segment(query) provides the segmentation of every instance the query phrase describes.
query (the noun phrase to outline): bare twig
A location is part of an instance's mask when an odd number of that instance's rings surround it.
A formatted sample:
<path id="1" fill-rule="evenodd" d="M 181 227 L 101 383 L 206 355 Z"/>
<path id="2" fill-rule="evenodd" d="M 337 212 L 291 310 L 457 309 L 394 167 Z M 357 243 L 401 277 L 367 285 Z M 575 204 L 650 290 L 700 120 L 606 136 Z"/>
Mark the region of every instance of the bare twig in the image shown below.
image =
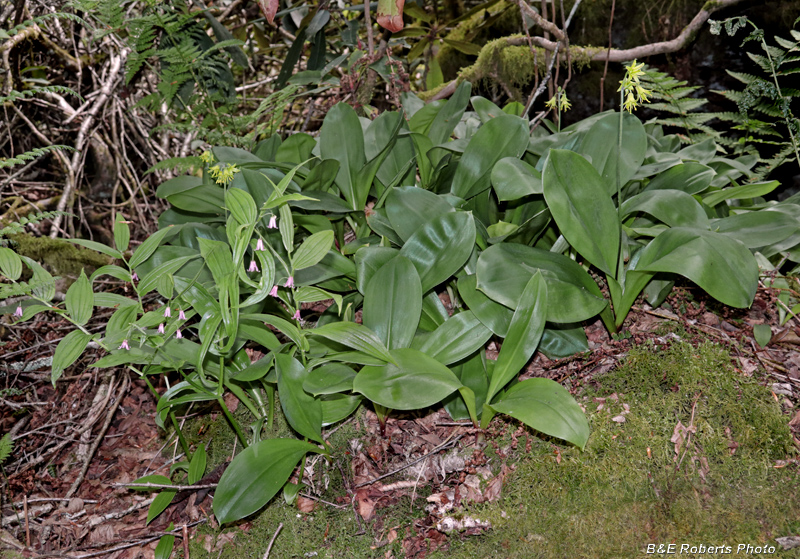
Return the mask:
<path id="1" fill-rule="evenodd" d="M 112 484 L 113 487 L 132 489 L 151 489 L 164 490 L 187 491 L 192 491 L 206 489 L 212 489 L 216 488 L 218 484 L 179 485 L 148 483 L 129 483 L 125 484 Z"/>
<path id="2" fill-rule="evenodd" d="M 268 559 L 272 548 L 277 537 L 279 533 L 283 527 L 283 523 L 279 523 L 279 524 L 269 544 L 263 557 L 263 559 Z"/>
<path id="3" fill-rule="evenodd" d="M 61 212 L 65 211 L 77 187 L 76 181 L 83 151 L 88 141 L 88 134 L 100 110 L 111 96 L 114 87 L 118 80 L 121 67 L 128 54 L 128 49 L 122 49 L 120 53 L 110 55 L 110 65 L 106 78 L 101 87 L 100 93 L 82 123 L 74 146 L 76 150 L 72 158 L 67 183 L 56 210 Z M 63 217 L 61 213 L 53 219 L 50 235 L 51 238 L 57 238 Z"/>

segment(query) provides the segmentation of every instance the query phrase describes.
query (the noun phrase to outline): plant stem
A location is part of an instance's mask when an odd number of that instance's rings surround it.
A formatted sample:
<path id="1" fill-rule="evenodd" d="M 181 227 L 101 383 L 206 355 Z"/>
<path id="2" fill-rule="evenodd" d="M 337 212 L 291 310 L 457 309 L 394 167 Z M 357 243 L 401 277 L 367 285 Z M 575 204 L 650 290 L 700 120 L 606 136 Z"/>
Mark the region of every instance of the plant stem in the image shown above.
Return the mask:
<path id="1" fill-rule="evenodd" d="M 245 437 L 238 423 L 232 415 L 228 409 L 224 401 L 223 397 L 217 397 L 217 401 L 223 412 L 223 413 L 238 437 L 244 448 L 246 448 L 249 446 Z"/>

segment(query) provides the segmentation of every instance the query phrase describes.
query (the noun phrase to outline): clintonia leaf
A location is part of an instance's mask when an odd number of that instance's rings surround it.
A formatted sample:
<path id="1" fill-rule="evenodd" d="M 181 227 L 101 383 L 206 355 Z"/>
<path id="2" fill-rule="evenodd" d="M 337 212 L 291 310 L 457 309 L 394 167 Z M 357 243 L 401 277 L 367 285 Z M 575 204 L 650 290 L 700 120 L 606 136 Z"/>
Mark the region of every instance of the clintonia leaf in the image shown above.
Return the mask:
<path id="1" fill-rule="evenodd" d="M 595 266 L 610 276 L 615 277 L 620 243 L 620 226 L 617 212 L 601 176 L 584 157 L 572 151 L 552 149 L 544 168 L 542 181 L 544 195 L 551 213 L 563 235 L 575 250 Z"/>
<path id="2" fill-rule="evenodd" d="M 405 257 L 398 255 L 380 268 L 372 277 L 366 287 L 363 308 L 363 325 L 375 332 L 389 349 L 408 347 L 419 324 L 422 305 L 422 288 L 419 276 L 413 264 Z"/>
<path id="3" fill-rule="evenodd" d="M 406 241 L 400 253 L 411 261 L 419 273 L 423 294 L 454 274 L 463 266 L 472 252 L 476 234 L 475 224 L 471 214 L 466 212 L 453 212 L 439 215 L 426 223 Z"/>
<path id="4" fill-rule="evenodd" d="M 541 273 L 537 272 L 528 282 L 521 296 L 499 354 L 492 374 L 487 396 L 487 401 L 491 402 L 492 398 L 517 375 L 535 352 L 541 338 L 545 326 L 547 303 L 547 286 Z"/>
<path id="5" fill-rule="evenodd" d="M 589 427 L 586 417 L 578 404 L 562 386 L 550 379 L 532 378 L 521 382 L 511 387 L 500 400 L 489 406 L 494 412 L 506 414 L 545 434 L 570 442 L 583 449 L 589 437 Z"/>
<path id="6" fill-rule="evenodd" d="M 353 383 L 353 391 L 362 394 L 370 400 L 389 409 L 408 410 L 422 409 L 437 403 L 463 386 L 452 371 L 432 357 L 413 349 L 397 349 L 389 351 L 395 362 L 382 366 L 365 366 L 357 375 Z"/>
<path id="7" fill-rule="evenodd" d="M 676 273 L 693 281 L 713 297 L 724 304 L 739 308 L 747 307 L 752 303 L 758 284 L 759 271 L 755 259 L 749 250 L 741 243 L 722 234 L 705 230 L 684 228 L 680 227 L 667 230 L 654 239 L 642 252 L 634 269 L 639 271 Z"/>
<path id="8" fill-rule="evenodd" d="M 252 445 L 237 455 L 222 475 L 215 493 L 213 504 L 213 510 L 220 524 L 235 521 L 255 512 L 265 505 L 284 485 L 304 455 L 309 452 L 322 452 L 319 448 L 308 443 L 292 439 L 268 439 Z"/>

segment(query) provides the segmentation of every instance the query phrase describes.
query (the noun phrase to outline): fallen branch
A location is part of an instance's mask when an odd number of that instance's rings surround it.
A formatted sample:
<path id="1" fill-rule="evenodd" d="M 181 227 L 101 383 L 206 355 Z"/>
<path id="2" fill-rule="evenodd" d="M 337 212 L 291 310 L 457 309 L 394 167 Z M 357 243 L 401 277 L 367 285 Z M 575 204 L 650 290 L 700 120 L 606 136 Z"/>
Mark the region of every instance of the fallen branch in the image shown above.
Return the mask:
<path id="1" fill-rule="evenodd" d="M 592 47 L 571 46 L 567 49 L 560 48 L 561 55 L 584 60 L 605 62 L 607 58 L 610 62 L 625 62 L 646 57 L 680 51 L 690 44 L 713 13 L 740 3 L 744 0 L 713 0 L 706 3 L 679 35 L 672 40 L 649 44 L 627 49 L 612 49 Z M 472 74 L 480 71 L 476 65 L 463 69 L 458 77 L 447 84 L 438 92 L 430 98 L 431 101 L 451 96 L 460 82 L 466 80 L 473 80 L 484 76 Z M 556 50 L 561 41 L 554 41 L 539 37 L 530 37 L 534 45 L 552 52 Z M 520 46 L 528 44 L 528 39 L 524 37 L 510 37 L 505 40 L 505 46 Z M 489 43 L 492 48 L 497 48 L 497 44 Z M 553 32 L 548 26 L 547 31 Z"/>

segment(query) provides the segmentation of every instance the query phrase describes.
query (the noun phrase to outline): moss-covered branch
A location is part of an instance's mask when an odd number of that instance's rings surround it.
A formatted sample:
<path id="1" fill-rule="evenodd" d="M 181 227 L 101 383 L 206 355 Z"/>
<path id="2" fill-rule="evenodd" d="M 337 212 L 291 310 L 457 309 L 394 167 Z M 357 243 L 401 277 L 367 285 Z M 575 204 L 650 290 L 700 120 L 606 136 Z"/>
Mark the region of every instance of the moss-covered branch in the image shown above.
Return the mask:
<path id="1" fill-rule="evenodd" d="M 628 49 L 608 49 L 604 47 L 560 45 L 560 57 L 566 60 L 567 50 L 572 61 L 579 64 L 600 61 L 624 62 L 656 55 L 679 51 L 693 42 L 702 27 L 713 13 L 742 2 L 744 0 L 712 0 L 707 2 L 678 36 L 671 40 L 643 45 Z M 428 99 L 433 100 L 450 97 L 460 82 L 465 80 L 474 81 L 486 78 L 508 75 L 499 64 L 505 59 L 514 58 L 517 63 L 522 63 L 521 68 L 534 67 L 534 55 L 528 47 L 527 38 L 522 35 L 502 38 L 488 43 L 483 47 L 476 63 L 461 70 L 458 77 L 435 91 L 429 93 Z M 558 42 L 545 39 L 541 37 L 531 37 L 533 45 L 548 51 L 554 51 Z M 504 53 L 507 49 L 515 49 Z"/>

